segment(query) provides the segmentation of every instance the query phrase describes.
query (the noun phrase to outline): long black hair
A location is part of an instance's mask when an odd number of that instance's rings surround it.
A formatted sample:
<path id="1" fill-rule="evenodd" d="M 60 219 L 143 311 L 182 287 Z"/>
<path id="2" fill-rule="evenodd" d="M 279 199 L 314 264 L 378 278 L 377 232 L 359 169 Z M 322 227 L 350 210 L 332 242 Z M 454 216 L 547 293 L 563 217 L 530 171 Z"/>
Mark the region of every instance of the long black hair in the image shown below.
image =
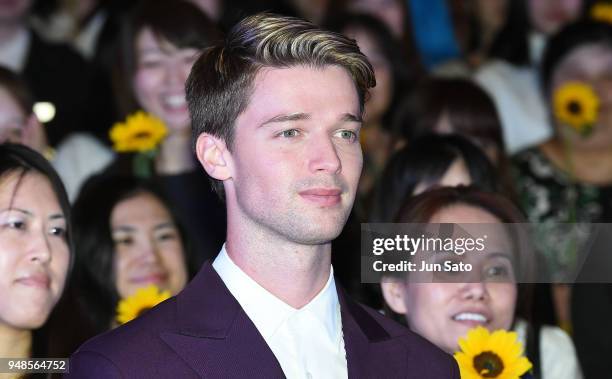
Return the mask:
<path id="1" fill-rule="evenodd" d="M 0 184 L 10 174 L 19 174 L 18 184 L 15 191 L 18 191 L 19 184 L 25 176 L 31 173 L 35 173 L 44 176 L 48 181 L 58 201 L 66 222 L 66 241 L 70 254 L 70 266 L 66 280 L 67 285 L 73 264 L 75 255 L 72 240 L 72 235 L 71 208 L 65 188 L 59 176 L 47 159 L 31 148 L 21 145 L 8 143 L 0 144 Z M 48 332 L 50 321 L 53 315 L 50 315 L 46 324 L 32 333 L 32 342 L 31 357 L 44 357 L 48 356 L 49 345 Z M 34 374 L 28 377 L 35 377 Z"/>
<path id="2" fill-rule="evenodd" d="M 532 29 L 528 8 L 527 0 L 511 0 L 508 5 L 508 11 L 506 21 L 494 40 L 491 47 L 490 56 L 496 58 L 506 61 L 516 66 L 529 66 L 532 62 L 534 57 L 530 57 L 529 39 L 529 35 Z M 582 0 L 581 18 L 587 17 L 589 10 L 596 0 Z"/>
<path id="3" fill-rule="evenodd" d="M 214 44 L 223 36 L 212 20 L 195 5 L 186 0 L 148 0 L 140 2 L 123 20 L 118 42 L 118 56 L 115 62 L 113 77 L 113 82 L 120 112 L 124 116 L 140 108 L 132 88 L 132 79 L 137 67 L 137 58 L 136 44 L 138 36 L 143 29 L 149 28 L 156 38 L 170 43 L 179 49 L 190 48 L 201 50 Z"/>
<path id="4" fill-rule="evenodd" d="M 415 189 L 421 183 L 428 185 L 435 184 L 446 172 L 451 165 L 458 159 L 462 159 L 466 166 L 470 175 L 472 184 L 488 191 L 497 191 L 499 187 L 494 167 L 483 152 L 466 138 L 456 135 L 433 135 L 426 135 L 411 142 L 392 156 L 383 173 L 375 191 L 373 208 L 370 218 L 370 222 L 392 222 L 402 203 L 408 198 L 412 196 Z"/>
<path id="5" fill-rule="evenodd" d="M 165 206 L 178 229 L 184 250 L 184 258 L 189 278 L 193 277 L 197 270 L 190 243 L 170 204 L 165 195 L 154 183 L 129 176 L 101 175 L 92 178 L 85 184 L 74 204 L 73 210 L 75 225 L 75 249 L 78 253 L 74 286 L 75 294 L 94 329 L 98 333 L 107 330 L 110 326 L 120 297 L 117 290 L 113 265 L 115 250 L 110 224 L 111 215 L 113 210 L 119 202 L 144 193 L 153 195 Z"/>
<path id="6" fill-rule="evenodd" d="M 35 173 L 40 174 L 48 180 L 52 189 L 56 196 L 63 214 L 66 221 L 66 242 L 73 257 L 71 210 L 70 203 L 64 185 L 59 176 L 48 160 L 39 153 L 28 147 L 18 144 L 4 143 L 0 145 L 0 179 L 11 173 L 18 173 L 22 178 L 29 173 Z"/>
<path id="7" fill-rule="evenodd" d="M 549 97 L 552 78 L 559 63 L 575 49 L 584 45 L 597 44 L 603 45 L 612 51 L 612 25 L 603 22 L 587 21 L 580 21 L 575 23 L 569 24 L 556 33 L 549 41 L 545 51 L 540 70 L 541 85 L 545 98 Z"/>

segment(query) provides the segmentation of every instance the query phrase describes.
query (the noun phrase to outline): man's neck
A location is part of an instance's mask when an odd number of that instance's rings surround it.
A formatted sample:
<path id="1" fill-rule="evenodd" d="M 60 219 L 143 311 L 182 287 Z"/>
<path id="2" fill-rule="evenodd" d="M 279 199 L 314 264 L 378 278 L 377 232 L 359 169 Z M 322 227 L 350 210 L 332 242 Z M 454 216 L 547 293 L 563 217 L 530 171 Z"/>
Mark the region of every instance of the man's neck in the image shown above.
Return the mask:
<path id="1" fill-rule="evenodd" d="M 228 217 L 228 235 L 226 243 L 226 249 L 229 256 L 239 268 L 260 285 L 275 296 L 294 308 L 299 309 L 308 304 L 324 287 L 330 275 L 331 261 L 331 242 L 319 245 L 302 245 L 261 231 L 237 225 Z"/>

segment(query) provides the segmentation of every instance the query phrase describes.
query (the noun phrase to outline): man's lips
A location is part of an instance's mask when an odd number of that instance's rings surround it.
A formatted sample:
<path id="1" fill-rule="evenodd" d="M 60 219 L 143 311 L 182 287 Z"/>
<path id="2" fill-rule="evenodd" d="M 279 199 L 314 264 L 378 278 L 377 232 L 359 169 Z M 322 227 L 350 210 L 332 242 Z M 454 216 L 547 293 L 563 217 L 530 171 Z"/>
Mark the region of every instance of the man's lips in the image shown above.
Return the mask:
<path id="1" fill-rule="evenodd" d="M 341 197 L 342 191 L 337 188 L 313 188 L 299 192 L 299 195 L 303 198 L 318 205 L 325 206 L 332 206 L 337 204 L 341 202 Z"/>

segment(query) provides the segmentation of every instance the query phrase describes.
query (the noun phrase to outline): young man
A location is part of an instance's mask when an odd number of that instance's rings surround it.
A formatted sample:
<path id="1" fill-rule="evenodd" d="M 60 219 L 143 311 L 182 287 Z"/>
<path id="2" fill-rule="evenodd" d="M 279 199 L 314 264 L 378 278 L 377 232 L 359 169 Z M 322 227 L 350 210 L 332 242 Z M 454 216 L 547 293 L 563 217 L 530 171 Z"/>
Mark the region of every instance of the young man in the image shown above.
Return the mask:
<path id="1" fill-rule="evenodd" d="M 243 20 L 230 32 L 224 44 L 204 52 L 194 66 L 187 83 L 187 95 L 193 122 L 196 155 L 205 170 L 214 180 L 227 205 L 227 240 L 215 262 L 206 265 L 182 293 L 127 325 L 86 343 L 71 359 L 71 377 L 181 377 L 342 378 L 351 377 L 460 378 L 453 359 L 408 330 L 349 299 L 335 284 L 331 262 L 331 242 L 341 231 L 352 207 L 362 166 L 362 155 L 358 137 L 367 89 L 375 84 L 372 68 L 353 41 L 337 34 L 326 32 L 303 20 L 261 13 Z"/>

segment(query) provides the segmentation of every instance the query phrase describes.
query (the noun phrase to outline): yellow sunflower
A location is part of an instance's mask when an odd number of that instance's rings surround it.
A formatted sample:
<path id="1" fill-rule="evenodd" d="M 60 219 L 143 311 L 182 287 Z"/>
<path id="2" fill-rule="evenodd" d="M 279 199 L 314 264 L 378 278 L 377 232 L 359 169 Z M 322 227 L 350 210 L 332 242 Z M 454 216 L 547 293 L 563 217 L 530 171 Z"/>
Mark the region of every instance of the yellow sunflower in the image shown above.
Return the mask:
<path id="1" fill-rule="evenodd" d="M 462 351 L 455 353 L 454 356 L 458 363 L 462 379 L 481 379 L 486 378 L 509 379 L 517 379 L 531 369 L 532 365 L 527 358 L 523 357 L 523 348 L 521 344 L 517 339 L 517 333 L 503 330 L 497 330 L 491 334 L 488 330 L 482 327 L 478 327 L 469 331 L 466 338 L 461 338 L 458 343 Z"/>
<path id="2" fill-rule="evenodd" d="M 117 123 L 110 129 L 110 136 L 115 151 L 120 152 L 143 152 L 150 151 L 156 148 L 159 143 L 164 139 L 167 134 L 167 129 L 161 120 L 144 112 L 140 111 L 128 117 L 125 123 Z"/>
<path id="3" fill-rule="evenodd" d="M 120 325 L 121 324 L 125 323 L 137 317 L 146 311 L 152 308 L 161 302 L 167 299 L 171 296 L 169 291 L 161 291 L 154 285 L 138 289 L 134 294 L 120 301 L 117 307 L 117 315 L 116 319 Z"/>
<path id="4" fill-rule="evenodd" d="M 612 23 L 612 4 L 600 2 L 591 7 L 590 11 L 590 15 L 592 19 L 596 21 L 608 23 Z"/>
<path id="5" fill-rule="evenodd" d="M 597 121 L 600 102 L 598 96 L 590 85 L 582 82 L 568 82 L 554 91 L 553 100 L 554 115 L 559 122 L 570 126 L 581 134 L 586 135 L 590 132 Z"/>

